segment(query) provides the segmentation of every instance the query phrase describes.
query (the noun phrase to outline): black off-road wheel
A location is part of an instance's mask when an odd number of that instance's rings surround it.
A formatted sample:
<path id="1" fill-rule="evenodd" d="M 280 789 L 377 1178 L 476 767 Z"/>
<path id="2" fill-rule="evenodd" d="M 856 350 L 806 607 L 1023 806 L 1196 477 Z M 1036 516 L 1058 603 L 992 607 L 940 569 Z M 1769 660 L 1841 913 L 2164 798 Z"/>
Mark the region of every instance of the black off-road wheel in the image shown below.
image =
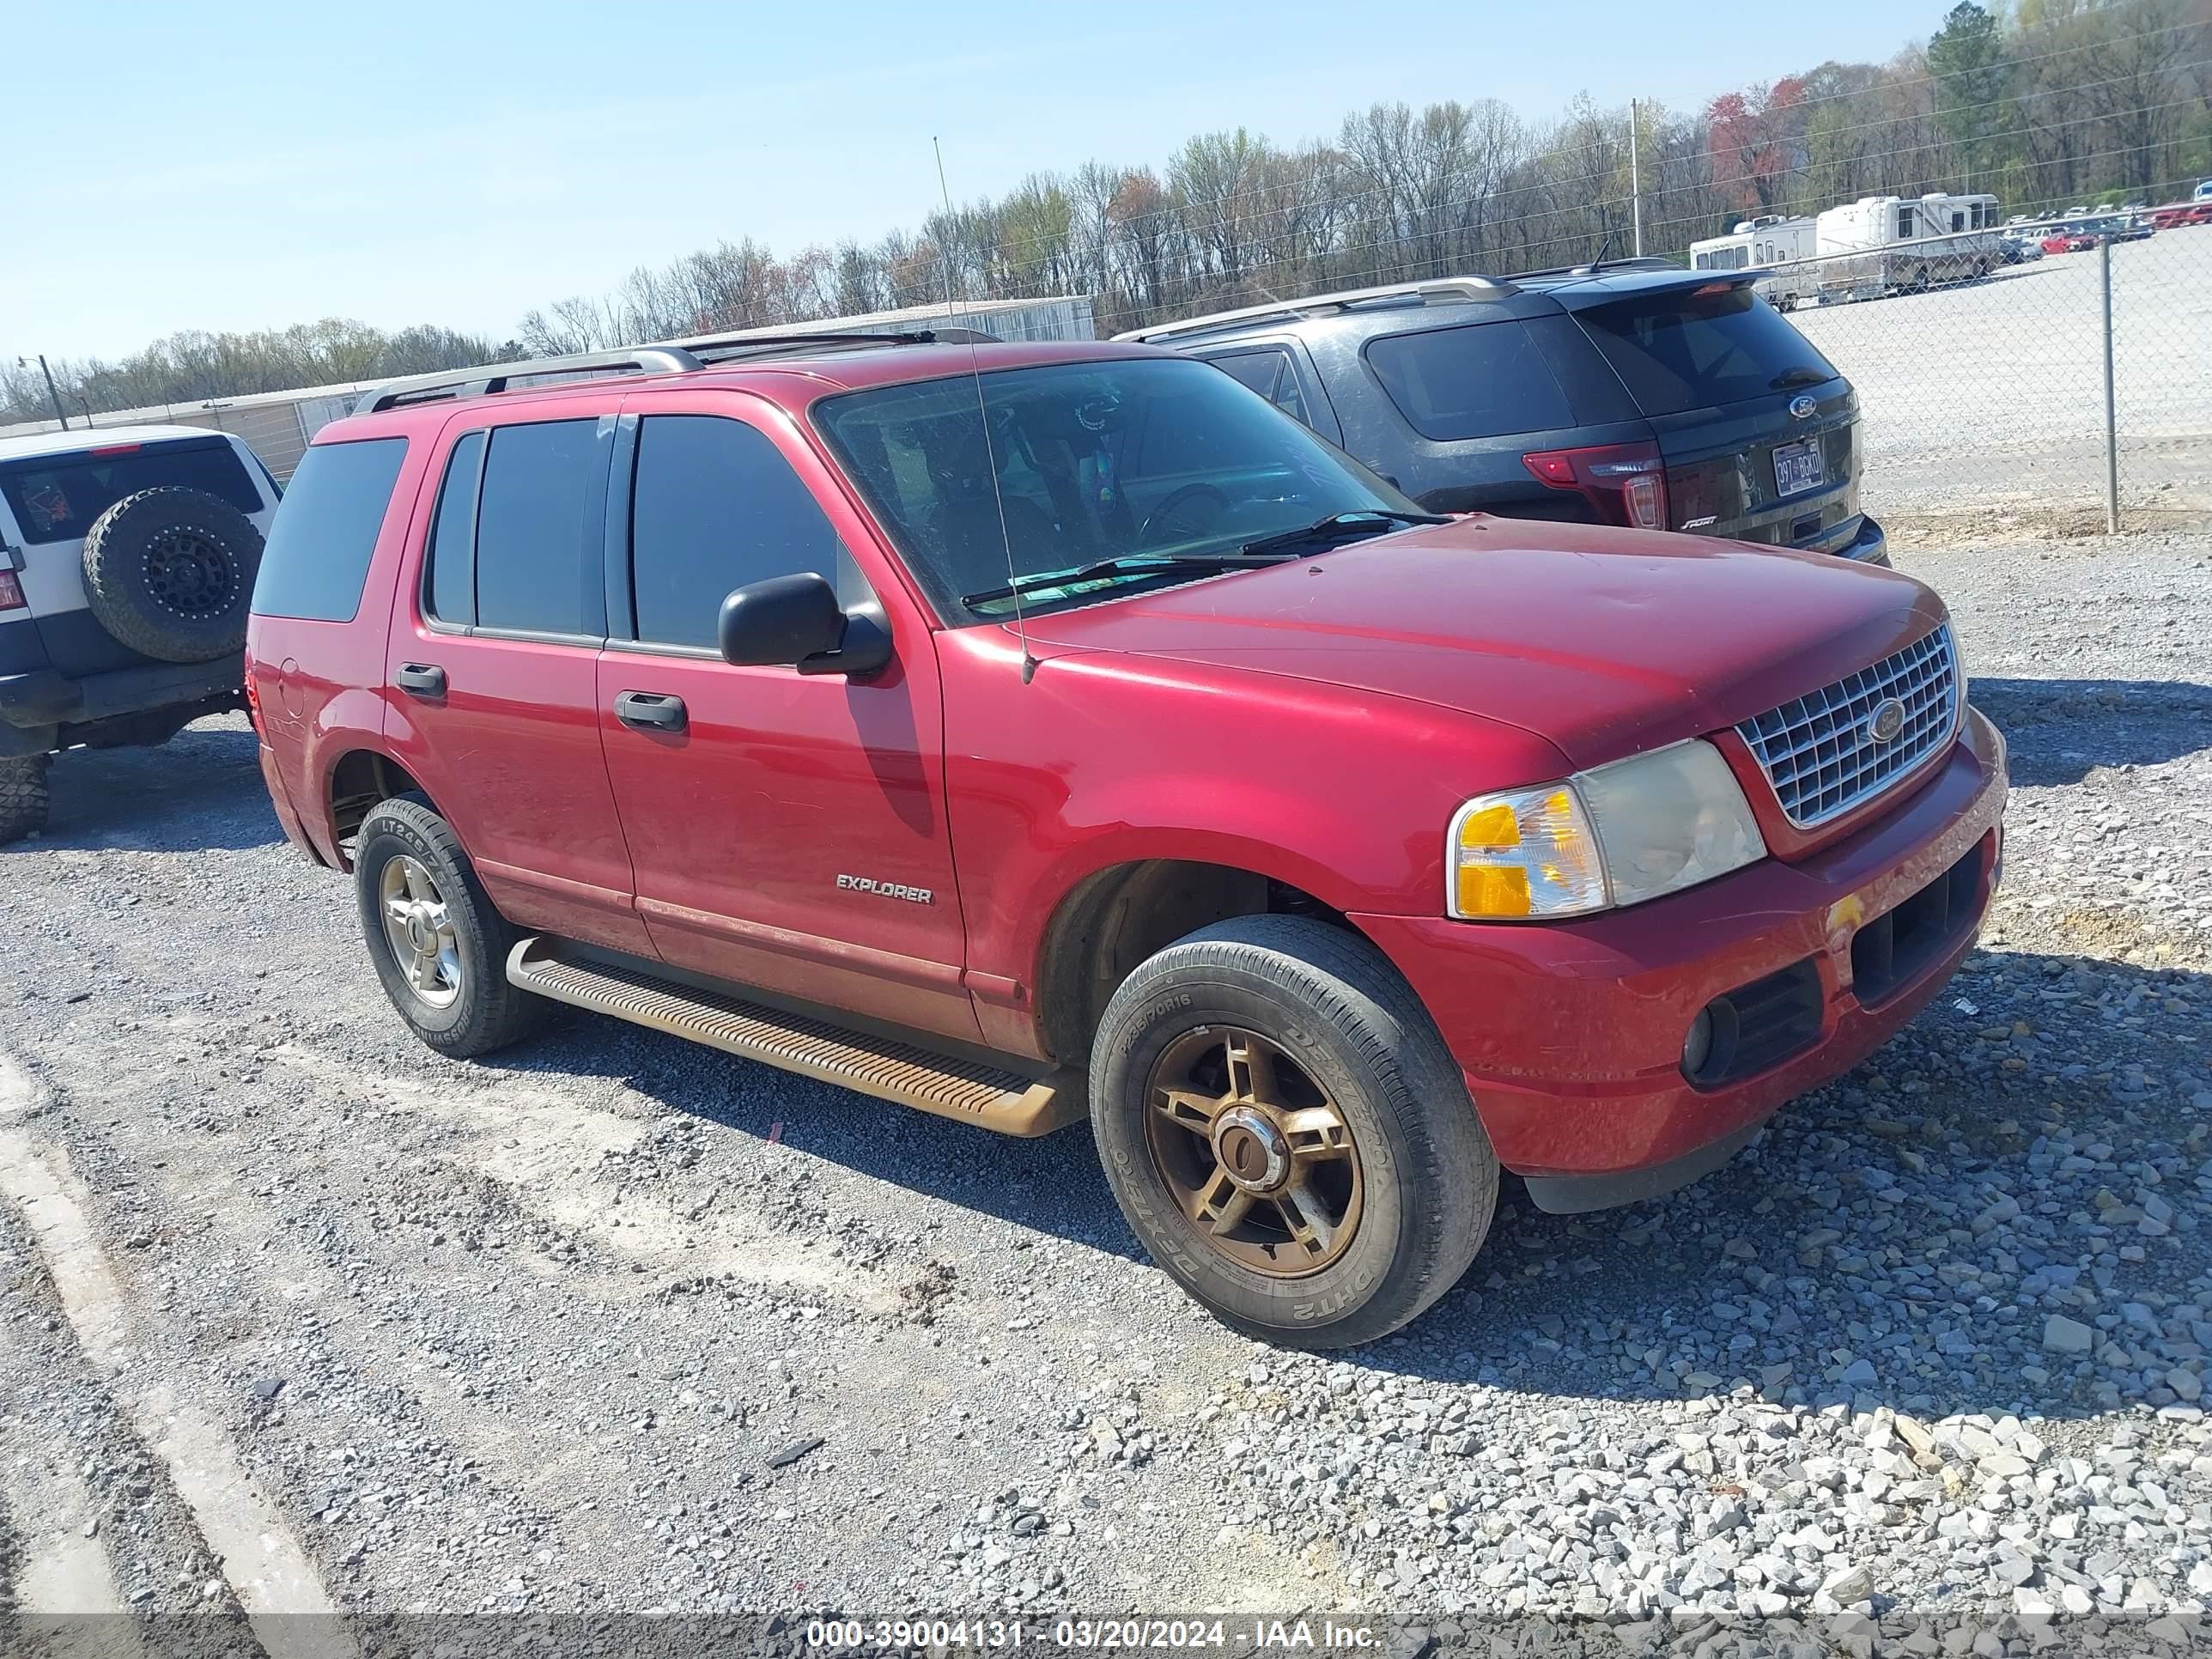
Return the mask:
<path id="1" fill-rule="evenodd" d="M 1287 1346 L 1329 1349 L 1376 1340 L 1418 1316 L 1455 1283 L 1480 1249 L 1495 1207 L 1499 1168 L 1455 1064 L 1412 990 L 1372 945 L 1348 932 L 1309 918 L 1270 915 L 1234 919 L 1194 932 L 1142 963 L 1112 998 L 1096 1038 L 1090 1072 L 1094 1128 L 1112 1190 L 1133 1230 L 1169 1275 L 1225 1323 L 1249 1335 Z"/>
<path id="2" fill-rule="evenodd" d="M 50 801 L 48 778 L 50 756 L 43 755 L 0 760 L 0 845 L 9 843 L 43 829 L 46 822 Z"/>
<path id="3" fill-rule="evenodd" d="M 181 663 L 209 661 L 242 649 L 251 597 L 263 549 L 263 538 L 250 520 L 230 504 L 208 493 L 176 485 L 140 491 L 114 503 L 93 523 L 82 554 L 88 601 L 98 622 L 115 640 L 149 658 Z"/>
<path id="4" fill-rule="evenodd" d="M 402 795 L 382 801 L 366 816 L 357 839 L 354 875 L 366 944 L 385 990 L 396 1010 L 426 1044 L 449 1056 L 475 1058 L 518 1042 L 538 1024 L 547 1005 L 507 981 L 505 960 L 520 933 L 495 908 L 449 826 L 421 796 Z"/>

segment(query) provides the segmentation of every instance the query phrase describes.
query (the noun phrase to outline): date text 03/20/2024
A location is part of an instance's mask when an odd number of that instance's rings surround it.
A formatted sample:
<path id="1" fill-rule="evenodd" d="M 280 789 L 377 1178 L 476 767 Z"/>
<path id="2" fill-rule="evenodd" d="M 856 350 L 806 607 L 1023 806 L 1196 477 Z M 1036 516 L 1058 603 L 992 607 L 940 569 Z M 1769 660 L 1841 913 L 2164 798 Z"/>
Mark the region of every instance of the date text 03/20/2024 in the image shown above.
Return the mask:
<path id="1" fill-rule="evenodd" d="M 1078 1650 L 1207 1650 L 1265 1651 L 1374 1650 L 1382 1647 L 1382 1632 L 1370 1624 L 1323 1619 L 1262 1619 L 1248 1616 L 1179 1619 L 1060 1619 L 1051 1622 L 991 1618 L 809 1620 L 805 1633 L 807 1647 L 830 1652 L 914 1648 L 1006 1649 L 1035 1646 Z"/>

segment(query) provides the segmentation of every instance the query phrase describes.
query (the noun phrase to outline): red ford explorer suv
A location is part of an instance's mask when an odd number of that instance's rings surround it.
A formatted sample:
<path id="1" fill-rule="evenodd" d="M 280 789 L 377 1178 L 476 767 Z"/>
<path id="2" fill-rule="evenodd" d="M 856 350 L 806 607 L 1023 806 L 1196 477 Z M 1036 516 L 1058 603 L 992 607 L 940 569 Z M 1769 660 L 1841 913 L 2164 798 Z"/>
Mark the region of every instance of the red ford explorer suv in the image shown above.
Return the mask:
<path id="1" fill-rule="evenodd" d="M 1176 1281 L 1238 1329 L 1312 1347 L 1374 1340 L 1434 1303 L 1476 1255 L 1505 1168 L 1549 1211 L 1585 1211 L 1670 1190 L 1721 1164 L 1788 1099 L 1856 1064 L 1926 1005 L 1971 946 L 1999 870 L 2003 743 L 1972 708 L 1944 606 L 1916 580 L 1823 556 L 1601 526 L 1431 514 L 1211 365 L 1137 345 L 965 343 L 908 335 L 693 343 L 397 385 L 320 434 L 290 484 L 264 557 L 247 647 L 264 775 L 289 836 L 355 883 L 368 951 L 399 1015 L 441 1053 L 477 1056 L 517 1040 L 553 1002 L 573 1004 L 995 1131 L 1036 1135 L 1088 1116 L 1127 1221 Z"/>

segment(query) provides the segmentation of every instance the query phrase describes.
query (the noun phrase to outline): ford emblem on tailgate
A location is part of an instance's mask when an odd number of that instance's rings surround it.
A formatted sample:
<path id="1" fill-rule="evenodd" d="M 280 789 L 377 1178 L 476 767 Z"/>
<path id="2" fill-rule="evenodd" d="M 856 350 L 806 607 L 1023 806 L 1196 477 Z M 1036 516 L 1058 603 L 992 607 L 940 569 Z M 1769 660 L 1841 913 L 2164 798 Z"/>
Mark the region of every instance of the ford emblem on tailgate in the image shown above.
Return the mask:
<path id="1" fill-rule="evenodd" d="M 1809 418 L 1814 415 L 1817 408 L 1817 400 L 1810 395 L 1800 395 L 1791 400 L 1788 406 L 1789 413 L 1794 417 L 1801 420 Z"/>

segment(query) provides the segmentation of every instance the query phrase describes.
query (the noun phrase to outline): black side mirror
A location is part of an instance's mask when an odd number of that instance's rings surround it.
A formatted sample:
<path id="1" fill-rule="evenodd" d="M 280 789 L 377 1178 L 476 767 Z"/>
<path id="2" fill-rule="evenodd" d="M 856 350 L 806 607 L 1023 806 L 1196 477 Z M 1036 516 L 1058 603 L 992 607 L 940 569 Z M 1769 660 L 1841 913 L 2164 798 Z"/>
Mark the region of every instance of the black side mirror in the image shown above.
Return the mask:
<path id="1" fill-rule="evenodd" d="M 735 589 L 724 600 L 719 618 L 719 641 L 725 660 L 740 665 L 796 665 L 802 673 L 866 674 L 881 667 L 890 659 L 891 637 L 878 607 L 872 604 L 845 612 L 840 607 L 832 585 L 818 573 L 805 573 L 770 578 Z"/>

